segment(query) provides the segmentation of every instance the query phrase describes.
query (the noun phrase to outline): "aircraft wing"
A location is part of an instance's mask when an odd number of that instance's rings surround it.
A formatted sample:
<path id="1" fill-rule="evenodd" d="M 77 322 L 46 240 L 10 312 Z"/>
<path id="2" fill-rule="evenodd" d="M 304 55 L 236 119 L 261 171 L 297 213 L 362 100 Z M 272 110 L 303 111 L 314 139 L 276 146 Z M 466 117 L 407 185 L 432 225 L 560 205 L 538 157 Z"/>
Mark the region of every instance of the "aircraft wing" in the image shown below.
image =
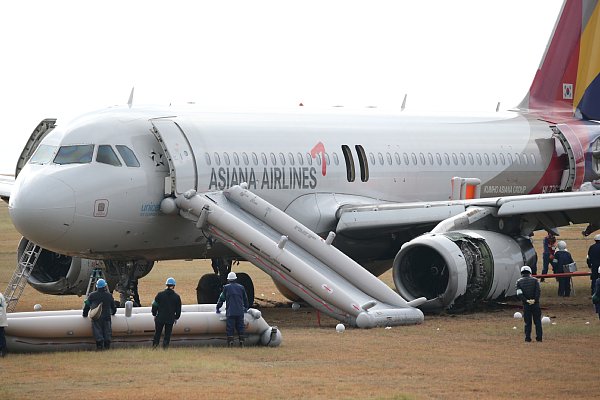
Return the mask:
<path id="1" fill-rule="evenodd" d="M 0 198 L 5 201 L 8 201 L 12 188 L 15 179 L 14 176 L 4 175 L 0 175 Z"/>
<path id="2" fill-rule="evenodd" d="M 600 227 L 600 191 L 585 191 L 515 196 L 464 200 L 404 203 L 392 203 L 356 206 L 342 206 L 336 232 L 361 237 L 361 232 L 370 235 L 377 231 L 384 232 L 421 228 L 427 230 L 433 229 L 441 222 L 463 214 L 465 218 L 459 218 L 453 221 L 454 229 L 466 229 L 472 224 L 467 213 L 470 208 L 486 208 L 490 216 L 499 220 L 518 220 L 522 233 L 526 235 L 532 231 L 542 229 L 554 230 L 554 228 L 571 224 L 586 223 L 590 224 L 584 233 L 588 235 Z"/>

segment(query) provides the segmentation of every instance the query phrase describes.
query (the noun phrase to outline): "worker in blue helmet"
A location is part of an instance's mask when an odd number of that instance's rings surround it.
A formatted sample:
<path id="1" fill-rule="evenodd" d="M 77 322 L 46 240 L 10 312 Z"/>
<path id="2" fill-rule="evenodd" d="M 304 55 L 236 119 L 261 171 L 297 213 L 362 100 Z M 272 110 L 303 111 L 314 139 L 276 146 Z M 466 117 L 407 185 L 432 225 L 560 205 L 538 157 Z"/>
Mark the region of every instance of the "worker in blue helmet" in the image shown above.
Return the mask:
<path id="1" fill-rule="evenodd" d="M 98 279 L 96 283 L 96 291 L 92 292 L 84 302 L 83 317 L 87 317 L 92 309 L 92 329 L 96 344 L 96 351 L 107 350 L 110 348 L 112 337 L 112 331 L 111 316 L 115 314 L 117 310 L 114 299 L 108 289 L 107 282 L 103 279 Z"/>
<path id="2" fill-rule="evenodd" d="M 175 291 L 176 282 L 174 278 L 170 277 L 165 281 L 166 289 L 157 294 L 152 304 L 152 313 L 155 323 L 155 332 L 153 340 L 153 348 L 158 348 L 161 335 L 164 328 L 163 349 L 168 349 L 173 326 L 181 316 L 181 311 L 182 305 L 180 296 Z"/>
<path id="3" fill-rule="evenodd" d="M 236 282 L 237 278 L 235 272 L 230 272 L 227 277 L 228 283 L 224 286 L 217 303 L 216 308 L 216 313 L 219 314 L 224 301 L 226 304 L 226 333 L 228 346 L 233 346 L 234 342 L 234 328 L 238 333 L 240 346 L 244 345 L 245 332 L 244 331 L 244 315 L 247 311 L 249 306 L 246 292 L 244 286 Z"/>

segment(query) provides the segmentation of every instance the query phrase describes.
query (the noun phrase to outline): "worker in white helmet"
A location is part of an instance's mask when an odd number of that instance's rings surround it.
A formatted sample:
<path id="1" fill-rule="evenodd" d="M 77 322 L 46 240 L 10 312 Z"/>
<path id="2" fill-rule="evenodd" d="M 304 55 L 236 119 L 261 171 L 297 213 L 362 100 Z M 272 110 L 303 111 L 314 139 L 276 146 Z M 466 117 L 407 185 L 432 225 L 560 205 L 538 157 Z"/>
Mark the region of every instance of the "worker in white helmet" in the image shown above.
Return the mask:
<path id="1" fill-rule="evenodd" d="M 516 285 L 517 291 L 516 291 L 518 298 L 523 302 L 523 312 L 525 340 L 527 342 L 531 342 L 532 320 L 535 325 L 536 331 L 536 341 L 541 343 L 543 334 L 542 329 L 541 317 L 540 298 L 541 290 L 539 281 L 535 278 L 531 276 L 531 269 L 528 265 L 521 268 L 521 278 L 517 280 Z"/>
<path id="2" fill-rule="evenodd" d="M 238 333 L 240 346 L 244 346 L 244 316 L 249 306 L 246 292 L 244 286 L 236 282 L 237 278 L 235 272 L 230 272 L 227 277 L 228 283 L 224 286 L 216 307 L 216 313 L 220 313 L 220 309 L 224 302 L 226 302 L 226 333 L 228 346 L 233 346 L 234 342 L 234 327 Z"/>
<path id="3" fill-rule="evenodd" d="M 566 273 L 570 272 L 568 265 L 574 263 L 573 259 L 570 253 L 567 249 L 567 245 L 565 241 L 559 241 L 557 245 L 558 249 L 555 253 L 552 263 L 554 271 L 557 274 Z M 558 282 L 558 297 L 569 297 L 571 290 L 571 285 L 570 280 L 572 279 L 568 276 L 566 277 L 561 277 L 557 278 Z"/>

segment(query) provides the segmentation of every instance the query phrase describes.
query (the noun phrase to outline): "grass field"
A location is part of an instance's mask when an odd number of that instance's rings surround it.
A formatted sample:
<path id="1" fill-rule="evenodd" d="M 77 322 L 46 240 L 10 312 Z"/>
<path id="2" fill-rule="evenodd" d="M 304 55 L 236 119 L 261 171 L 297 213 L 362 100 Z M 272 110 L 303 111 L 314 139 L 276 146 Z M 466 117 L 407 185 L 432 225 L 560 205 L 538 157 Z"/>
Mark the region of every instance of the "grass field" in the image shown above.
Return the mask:
<path id="1" fill-rule="evenodd" d="M 323 316 L 319 327 L 315 310 L 303 307 L 298 312 L 291 309 L 266 275 L 255 267 L 243 263 L 239 268 L 253 276 L 259 306 L 268 324 L 280 326 L 284 342 L 279 348 L 194 348 L 153 351 L 145 348 L 116 350 L 102 353 L 76 352 L 37 354 L 12 354 L 1 360 L 0 399 L 80 399 L 84 398 L 163 399 L 243 398 L 248 399 L 495 399 L 586 399 L 598 397 L 600 386 L 599 358 L 600 323 L 591 305 L 588 278 L 575 278 L 575 296 L 565 299 L 556 297 L 557 285 L 551 278 L 542 284 L 542 313 L 551 317 L 554 324 L 545 326 L 543 343 L 523 343 L 522 321 L 512 318 L 519 302 L 510 300 L 507 305 L 465 315 L 426 315 L 423 325 L 370 330 L 348 329 L 340 335 L 333 329 L 338 322 Z M 186 304 L 195 302 L 195 288 L 199 277 L 210 270 L 209 264 L 201 261 L 159 262 L 150 274 L 139 283 L 142 302 L 148 304 L 168 276 L 174 276 L 178 283 L 177 289 Z M 8 218 L 6 205 L 0 202 L 0 291 L 5 288 L 15 268 L 16 258 L 15 251 L 19 238 Z M 81 308 L 82 299 L 74 296 L 59 297 L 40 294 L 27 286 L 16 311 L 30 311 L 37 302 L 46 310 Z M 560 231 L 581 269 L 585 267 L 585 254 L 592 240 L 580 237 L 581 227 L 571 227 Z M 541 249 L 542 233 L 535 235 L 536 249 Z M 391 285 L 391 277 L 388 272 L 382 278 Z"/>

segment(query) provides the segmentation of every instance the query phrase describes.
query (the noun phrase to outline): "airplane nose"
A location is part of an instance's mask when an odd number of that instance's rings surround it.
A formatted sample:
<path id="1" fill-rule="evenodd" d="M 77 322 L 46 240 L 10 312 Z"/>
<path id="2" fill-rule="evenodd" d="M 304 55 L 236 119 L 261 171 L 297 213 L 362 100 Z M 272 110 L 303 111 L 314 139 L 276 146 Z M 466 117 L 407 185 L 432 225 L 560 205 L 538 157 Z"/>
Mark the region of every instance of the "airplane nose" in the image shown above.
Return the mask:
<path id="1" fill-rule="evenodd" d="M 70 228 L 74 220 L 75 204 L 75 194 L 72 188 L 62 181 L 54 177 L 42 174 L 37 174 L 25 177 L 19 176 L 17 180 L 9 202 L 9 213 L 15 227 L 26 238 L 43 247 L 50 245 L 60 239 Z"/>

